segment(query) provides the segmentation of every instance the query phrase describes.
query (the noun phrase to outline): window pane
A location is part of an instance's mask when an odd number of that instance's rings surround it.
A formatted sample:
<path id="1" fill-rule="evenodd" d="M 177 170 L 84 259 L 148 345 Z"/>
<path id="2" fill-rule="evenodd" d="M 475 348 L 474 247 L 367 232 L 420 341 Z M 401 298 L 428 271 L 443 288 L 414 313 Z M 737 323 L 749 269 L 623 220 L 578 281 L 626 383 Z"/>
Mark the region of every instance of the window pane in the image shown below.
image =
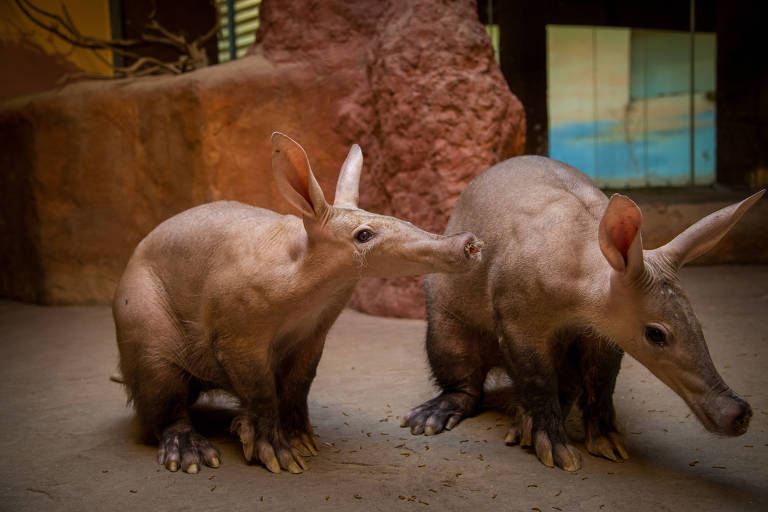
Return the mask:
<path id="1" fill-rule="evenodd" d="M 620 28 L 558 26 L 547 26 L 547 70 L 550 156 L 575 166 L 590 176 L 601 186 L 616 188 L 620 187 L 690 185 L 691 111 L 690 80 L 690 34 L 685 32 L 642 30 Z M 715 34 L 700 33 L 695 35 L 693 117 L 694 167 L 696 184 L 709 184 L 714 181 L 715 159 Z"/>

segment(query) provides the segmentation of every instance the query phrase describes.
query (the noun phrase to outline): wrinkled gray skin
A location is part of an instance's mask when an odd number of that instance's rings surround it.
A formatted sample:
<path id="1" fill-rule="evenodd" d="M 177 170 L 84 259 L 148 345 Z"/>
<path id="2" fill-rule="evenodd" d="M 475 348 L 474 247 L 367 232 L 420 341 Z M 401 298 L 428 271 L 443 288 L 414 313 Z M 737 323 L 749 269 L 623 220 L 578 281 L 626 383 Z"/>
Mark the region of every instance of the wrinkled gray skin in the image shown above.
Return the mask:
<path id="1" fill-rule="evenodd" d="M 172 471 L 198 472 L 202 463 L 216 468 L 222 460 L 218 451 L 191 426 L 188 409 L 202 391 L 221 388 L 240 399 L 242 409 L 231 426 L 242 442 L 245 460 L 258 460 L 274 473 L 284 469 L 296 474 L 307 467 L 303 456 L 316 455 L 317 446 L 308 417 L 307 396 L 322 351 L 327 332 L 347 302 L 358 280 L 364 276 L 397 276 L 436 272 L 465 272 L 479 263 L 481 242 L 468 232 L 446 237 L 428 233 L 395 218 L 372 214 L 357 208 L 359 178 L 363 155 L 354 144 L 340 172 L 334 205 L 327 204 L 302 147 L 286 136 L 275 132 L 272 137 L 274 176 L 283 195 L 302 212 L 302 219 L 234 202 L 215 202 L 190 209 L 162 223 L 139 244 L 129 262 L 115 294 L 113 306 L 123 379 L 140 420 L 159 438 L 159 462 Z"/>
<path id="2" fill-rule="evenodd" d="M 642 217 L 639 208 L 625 196 L 615 195 L 609 200 L 585 175 L 570 166 L 542 157 L 528 156 L 509 159 L 480 174 L 466 189 L 458 201 L 445 233 L 471 229 L 486 242 L 482 264 L 465 274 L 428 276 L 425 281 L 428 317 L 427 350 L 432 372 L 443 393 L 411 411 L 402 422 L 415 434 L 435 434 L 453 428 L 462 418 L 475 413 L 483 397 L 483 386 L 490 368 L 501 364 L 511 378 L 518 419 L 507 434 L 507 444 L 533 445 L 541 463 L 573 471 L 581 466 L 580 453 L 570 444 L 562 422 L 577 399 L 584 414 L 587 451 L 616 461 L 628 458 L 616 428 L 612 395 L 623 351 L 630 353 L 683 398 L 707 429 L 721 435 L 736 436 L 745 433 L 752 413 L 749 405 L 725 384 L 712 363 L 700 325 L 678 280 L 679 267 L 712 247 L 765 191 L 703 218 L 660 249 L 643 251 L 640 232 Z"/>

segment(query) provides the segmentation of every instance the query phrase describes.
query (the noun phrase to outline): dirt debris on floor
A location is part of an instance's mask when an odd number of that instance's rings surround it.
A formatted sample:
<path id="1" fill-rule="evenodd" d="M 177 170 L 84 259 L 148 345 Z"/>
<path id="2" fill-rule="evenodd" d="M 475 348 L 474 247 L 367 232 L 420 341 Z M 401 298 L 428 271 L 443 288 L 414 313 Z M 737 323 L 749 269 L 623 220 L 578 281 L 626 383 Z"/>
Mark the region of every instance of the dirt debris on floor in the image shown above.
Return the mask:
<path id="1" fill-rule="evenodd" d="M 143 444 L 121 385 L 109 380 L 116 370 L 117 352 L 109 307 L 41 307 L 8 301 L 0 302 L 0 445 L 5 463 L 0 468 L 0 510 L 164 510 L 194 508 L 214 510 L 404 510 L 408 509 L 556 511 L 585 510 L 605 511 L 690 510 L 768 510 L 768 266 L 683 268 L 682 279 L 703 325 L 715 365 L 731 387 L 751 403 L 754 414 L 749 432 L 738 438 L 717 438 L 704 430 L 680 399 L 633 359 L 626 356 L 614 396 L 630 459 L 620 464 L 587 455 L 577 424 L 568 423 L 583 457 L 583 469 L 570 473 L 542 466 L 530 451 L 504 445 L 509 418 L 497 411 L 486 411 L 435 437 L 413 436 L 399 425 L 403 413 L 434 395 L 423 345 L 425 324 L 421 321 L 377 318 L 346 310 L 330 332 L 309 400 L 311 418 L 320 442 L 320 454 L 309 461 L 310 469 L 301 475 L 271 474 L 257 465 L 245 465 L 238 441 L 228 432 L 235 405 L 223 395 L 210 396 L 194 409 L 196 425 L 222 451 L 223 465 L 217 469 L 203 467 L 198 475 L 168 472 L 156 463 L 156 447 Z"/>

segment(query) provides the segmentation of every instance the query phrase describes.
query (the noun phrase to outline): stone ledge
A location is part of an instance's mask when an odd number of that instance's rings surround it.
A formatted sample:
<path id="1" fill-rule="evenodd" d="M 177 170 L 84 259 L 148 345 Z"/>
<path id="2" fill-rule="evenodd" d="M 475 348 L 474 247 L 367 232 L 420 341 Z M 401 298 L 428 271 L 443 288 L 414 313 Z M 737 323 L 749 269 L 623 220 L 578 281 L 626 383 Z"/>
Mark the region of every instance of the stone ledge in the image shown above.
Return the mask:
<path id="1" fill-rule="evenodd" d="M 163 220 L 194 205 L 218 199 L 232 199 L 293 214 L 278 192 L 271 177 L 269 135 L 277 129 L 302 142 L 327 198 L 331 201 L 338 169 L 351 143 L 360 143 L 365 156 L 360 205 L 365 209 L 404 218 L 427 230 L 441 232 L 460 190 L 482 169 L 522 151 L 525 125 L 523 107 L 506 86 L 472 2 L 454 2 L 435 10 L 432 0 L 413 0 L 405 10 L 398 1 L 366 0 L 350 3 L 343 0 L 283 2 L 263 0 L 261 25 L 251 57 L 178 76 L 70 85 L 54 92 L 12 100 L 0 105 L 0 186 L 5 200 L 0 211 L 0 269 L 0 296 L 48 304 L 109 302 L 124 265 L 138 241 Z M 416 279 L 361 282 L 351 304 L 365 312 L 393 316 L 423 316 L 423 293 Z"/>

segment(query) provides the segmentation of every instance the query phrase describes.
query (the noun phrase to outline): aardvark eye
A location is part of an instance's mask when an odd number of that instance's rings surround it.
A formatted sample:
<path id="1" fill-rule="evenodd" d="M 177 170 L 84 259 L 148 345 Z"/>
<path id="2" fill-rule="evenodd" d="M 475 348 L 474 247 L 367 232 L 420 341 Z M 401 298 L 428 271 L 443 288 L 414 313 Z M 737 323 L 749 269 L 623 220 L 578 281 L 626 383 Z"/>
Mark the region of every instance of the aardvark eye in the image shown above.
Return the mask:
<path id="1" fill-rule="evenodd" d="M 657 327 L 653 326 L 645 326 L 645 337 L 648 342 L 658 345 L 662 346 L 666 344 L 666 333 L 661 329 Z"/>
<path id="2" fill-rule="evenodd" d="M 366 229 L 359 231 L 355 236 L 356 240 L 359 242 L 364 243 L 372 239 L 374 236 L 373 232 L 370 231 Z"/>

